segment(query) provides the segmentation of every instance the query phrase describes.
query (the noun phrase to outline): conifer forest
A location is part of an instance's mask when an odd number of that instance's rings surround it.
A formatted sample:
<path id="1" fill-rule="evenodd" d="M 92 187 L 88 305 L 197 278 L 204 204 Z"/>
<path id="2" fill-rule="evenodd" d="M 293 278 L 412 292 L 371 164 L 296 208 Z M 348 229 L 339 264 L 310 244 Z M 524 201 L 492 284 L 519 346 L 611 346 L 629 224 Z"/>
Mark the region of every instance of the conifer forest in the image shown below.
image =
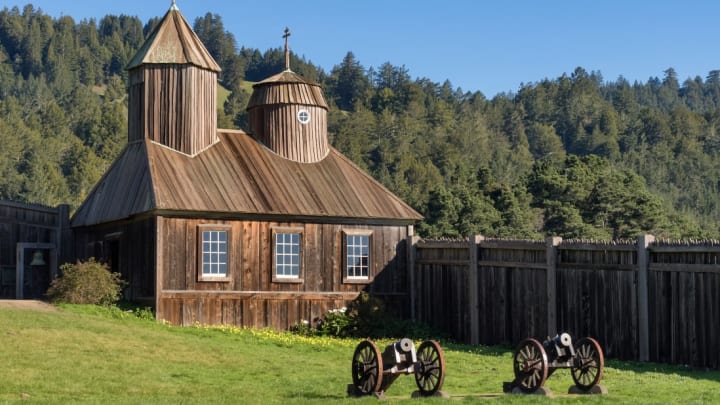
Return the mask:
<path id="1" fill-rule="evenodd" d="M 439 84 L 425 78 L 413 78 L 409 67 L 386 64 L 367 68 L 349 51 L 329 72 L 292 53 L 291 70 L 321 85 L 330 108 L 328 132 L 332 145 L 426 217 L 415 229 L 422 238 L 454 238 L 477 234 L 493 237 L 538 239 L 549 235 L 575 239 L 628 239 L 647 232 L 662 238 L 720 238 L 720 70 L 698 72 L 695 78 L 680 79 L 671 67 L 644 82 L 629 82 L 622 77 L 605 79 L 600 72 L 576 68 L 574 72 L 519 85 L 516 91 L 487 97 L 478 91 L 454 87 L 449 80 Z M 127 143 L 127 64 L 159 19 L 144 22 L 135 17 L 107 15 L 101 19 L 76 21 L 69 15 L 54 19 L 29 5 L 0 9 L 0 199 L 49 205 L 68 204 L 75 210 Z M 222 69 L 219 79 L 218 127 L 247 129 L 245 109 L 253 83 L 284 70 L 284 51 L 280 48 L 261 50 L 242 45 L 224 28 L 221 16 L 208 13 L 190 23 Z"/>

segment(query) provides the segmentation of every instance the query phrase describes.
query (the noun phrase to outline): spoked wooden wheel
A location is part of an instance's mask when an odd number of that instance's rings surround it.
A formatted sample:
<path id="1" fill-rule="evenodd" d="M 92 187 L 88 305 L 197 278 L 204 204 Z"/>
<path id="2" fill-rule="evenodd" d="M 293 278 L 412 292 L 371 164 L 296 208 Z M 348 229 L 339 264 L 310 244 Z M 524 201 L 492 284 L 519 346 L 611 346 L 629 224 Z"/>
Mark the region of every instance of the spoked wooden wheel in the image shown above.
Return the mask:
<path id="1" fill-rule="evenodd" d="M 353 383 L 358 393 L 363 395 L 367 395 L 381 391 L 383 366 L 381 354 L 376 345 L 371 340 L 363 340 L 357 347 L 353 355 L 352 368 L 352 375 Z"/>
<path id="2" fill-rule="evenodd" d="M 417 361 L 415 371 L 415 379 L 421 395 L 426 396 L 430 396 L 436 393 L 443 385 L 445 373 L 445 367 L 444 354 L 439 344 L 433 340 L 429 340 L 421 343 L 417 352 Z"/>
<path id="3" fill-rule="evenodd" d="M 548 362 L 547 355 L 541 343 L 534 339 L 529 338 L 520 342 L 516 350 L 514 357 L 514 365 L 515 381 L 523 392 L 529 393 L 533 392 L 543 385 L 548 376 Z"/>
<path id="4" fill-rule="evenodd" d="M 581 339 L 576 343 L 575 348 L 576 353 L 574 362 L 575 366 L 571 368 L 572 377 L 575 383 L 581 390 L 586 391 L 590 390 L 593 386 L 597 385 L 602 376 L 604 365 L 604 358 L 602 350 L 597 341 L 592 338 L 587 337 Z"/>

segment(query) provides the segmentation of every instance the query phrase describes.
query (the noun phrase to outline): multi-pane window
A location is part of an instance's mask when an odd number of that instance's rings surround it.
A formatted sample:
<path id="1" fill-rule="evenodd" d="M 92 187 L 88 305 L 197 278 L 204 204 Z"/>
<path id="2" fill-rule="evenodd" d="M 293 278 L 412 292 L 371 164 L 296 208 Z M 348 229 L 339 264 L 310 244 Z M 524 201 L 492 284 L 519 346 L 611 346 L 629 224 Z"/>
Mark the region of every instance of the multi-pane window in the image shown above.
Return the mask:
<path id="1" fill-rule="evenodd" d="M 278 278 L 298 278 L 300 275 L 300 257 L 301 233 L 293 233 L 279 232 L 275 234 L 275 276 Z"/>
<path id="2" fill-rule="evenodd" d="M 364 234 L 346 234 L 346 279 L 367 279 L 370 275 L 370 235 Z"/>
<path id="3" fill-rule="evenodd" d="M 202 250 L 201 255 L 202 277 L 227 277 L 228 255 L 228 232 L 225 230 L 202 230 Z"/>

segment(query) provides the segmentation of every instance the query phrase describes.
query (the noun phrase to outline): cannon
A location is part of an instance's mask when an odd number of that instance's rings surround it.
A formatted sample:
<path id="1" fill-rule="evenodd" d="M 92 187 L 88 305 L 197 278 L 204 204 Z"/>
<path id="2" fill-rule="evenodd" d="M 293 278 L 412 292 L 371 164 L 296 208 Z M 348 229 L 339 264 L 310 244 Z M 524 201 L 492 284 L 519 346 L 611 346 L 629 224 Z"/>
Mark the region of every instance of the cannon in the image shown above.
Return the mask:
<path id="1" fill-rule="evenodd" d="M 526 393 L 531 393 L 542 387 L 549 376 L 556 370 L 560 368 L 569 368 L 575 385 L 582 391 L 587 392 L 597 385 L 602 377 L 604 362 L 603 352 L 597 341 L 589 337 L 581 338 L 573 345 L 571 336 L 567 333 L 562 333 L 552 338 L 548 338 L 541 344 L 538 340 L 531 338 L 526 339 L 520 342 L 514 354 L 514 369 L 515 379 L 511 384 Z"/>
<path id="2" fill-rule="evenodd" d="M 412 339 L 404 338 L 387 346 L 381 354 L 375 343 L 370 340 L 361 341 L 355 349 L 352 361 L 352 370 L 353 390 L 355 395 L 367 395 L 374 394 L 381 396 L 396 379 L 402 374 L 413 374 L 421 396 L 431 396 L 438 392 L 444 382 L 445 372 L 444 354 L 439 344 L 434 340 L 423 341 L 416 352 Z"/>

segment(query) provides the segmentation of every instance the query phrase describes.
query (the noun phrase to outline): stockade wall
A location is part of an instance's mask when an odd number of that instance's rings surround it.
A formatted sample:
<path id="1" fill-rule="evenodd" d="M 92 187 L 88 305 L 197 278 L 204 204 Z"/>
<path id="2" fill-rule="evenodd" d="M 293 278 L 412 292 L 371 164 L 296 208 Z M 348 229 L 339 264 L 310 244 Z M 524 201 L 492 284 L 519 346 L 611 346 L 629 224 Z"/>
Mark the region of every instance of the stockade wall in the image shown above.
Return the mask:
<path id="1" fill-rule="evenodd" d="M 515 344 L 527 337 L 542 339 L 567 330 L 575 339 L 590 335 L 598 340 L 607 356 L 627 360 L 655 361 L 718 369 L 720 365 L 720 265 L 720 245 L 713 241 L 691 242 L 656 242 L 652 235 L 644 235 L 636 241 L 612 242 L 565 241 L 556 237 L 541 241 L 485 239 L 480 235 L 463 241 L 423 241 L 415 237 L 410 238 L 413 291 L 413 306 L 410 311 L 416 319 L 441 329 L 459 341 L 471 344 Z"/>
<path id="2" fill-rule="evenodd" d="M 58 264 L 64 262 L 70 257 L 69 228 L 69 208 L 66 204 L 54 207 L 0 200 L 0 299 L 22 298 L 25 287 L 32 289 L 30 273 L 38 273 L 35 278 L 38 289 L 45 289 L 40 284 L 49 282 L 50 278 L 58 273 Z M 42 269 L 38 268 L 34 269 L 30 268 L 33 253 L 43 251 L 43 258 L 47 263 Z M 25 298 L 38 298 L 30 295 L 31 291 L 25 291 Z M 21 289 L 18 293 L 18 284 Z M 32 293 L 38 292 L 33 289 Z"/>

